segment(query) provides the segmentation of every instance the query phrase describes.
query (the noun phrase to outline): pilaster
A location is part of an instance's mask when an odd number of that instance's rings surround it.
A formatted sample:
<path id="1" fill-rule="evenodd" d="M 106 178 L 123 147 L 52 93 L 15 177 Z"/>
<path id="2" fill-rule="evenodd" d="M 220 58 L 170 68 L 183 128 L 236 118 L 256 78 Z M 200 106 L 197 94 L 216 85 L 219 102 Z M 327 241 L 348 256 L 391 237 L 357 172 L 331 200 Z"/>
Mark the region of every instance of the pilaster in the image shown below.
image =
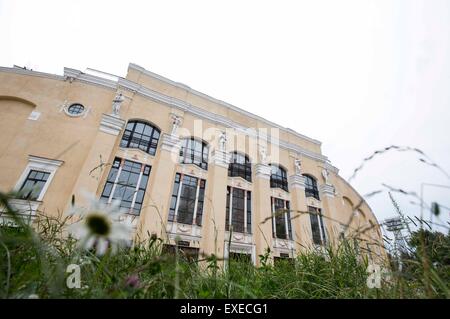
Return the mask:
<path id="1" fill-rule="evenodd" d="M 256 177 L 254 183 L 255 183 L 253 199 L 254 197 L 254 234 L 256 249 L 256 253 L 257 259 L 255 264 L 260 265 L 259 255 L 264 255 L 267 248 L 272 249 L 273 245 L 272 230 L 272 217 L 270 196 L 271 198 L 270 179 L 271 171 L 270 166 L 263 164 L 255 164 L 255 173 Z"/>
<path id="2" fill-rule="evenodd" d="M 155 234 L 160 238 L 167 239 L 166 226 L 168 222 L 168 216 L 170 201 L 173 189 L 173 183 L 177 165 L 179 158 L 180 144 L 180 140 L 177 136 L 169 134 L 162 134 L 160 142 L 161 146 L 159 154 L 154 163 L 150 176 L 149 185 L 143 207 L 141 212 L 139 232 L 138 233 L 141 240 L 146 239 L 149 234 Z"/>
<path id="3" fill-rule="evenodd" d="M 110 158 L 114 148 L 117 138 L 120 134 L 125 124 L 125 121 L 119 118 L 106 114 L 102 114 L 101 123 L 100 121 L 99 129 L 90 149 L 85 161 L 78 175 L 78 178 L 73 189 L 72 193 L 75 197 L 76 205 L 81 206 L 87 203 L 83 192 L 85 192 L 97 195 L 104 171 L 109 169 L 107 162 Z"/>

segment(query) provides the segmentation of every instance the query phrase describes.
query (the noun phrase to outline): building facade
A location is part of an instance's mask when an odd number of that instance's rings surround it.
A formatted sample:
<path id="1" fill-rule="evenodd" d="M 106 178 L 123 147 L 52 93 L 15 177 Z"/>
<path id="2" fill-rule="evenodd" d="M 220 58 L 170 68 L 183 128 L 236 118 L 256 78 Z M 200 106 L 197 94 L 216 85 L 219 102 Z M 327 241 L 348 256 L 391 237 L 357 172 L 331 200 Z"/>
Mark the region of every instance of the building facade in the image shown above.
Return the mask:
<path id="1" fill-rule="evenodd" d="M 245 255 L 257 265 L 259 256 L 269 248 L 274 259 L 292 257 L 303 249 L 321 249 L 327 245 L 337 245 L 343 237 L 354 238 L 357 247 L 373 259 L 383 253 L 381 231 L 375 216 L 361 196 L 339 175 L 337 170 L 321 152 L 320 142 L 146 70 L 131 63 L 125 78 L 93 70 L 82 71 L 66 68 L 62 76 L 38 72 L 16 67 L 0 69 L 0 123 L 3 135 L 0 144 L 0 191 L 20 190 L 20 196 L 10 202 L 25 216 L 33 218 L 37 212 L 55 216 L 68 208 L 75 197 L 77 205 L 86 205 L 84 193 L 89 193 L 106 202 L 121 200 L 124 216 L 132 222 L 135 229 L 135 240 L 143 241 L 154 234 L 170 245 L 178 244 L 195 253 L 215 254 L 220 257 Z M 5 222 L 8 218 L 3 214 L 0 218 Z"/>

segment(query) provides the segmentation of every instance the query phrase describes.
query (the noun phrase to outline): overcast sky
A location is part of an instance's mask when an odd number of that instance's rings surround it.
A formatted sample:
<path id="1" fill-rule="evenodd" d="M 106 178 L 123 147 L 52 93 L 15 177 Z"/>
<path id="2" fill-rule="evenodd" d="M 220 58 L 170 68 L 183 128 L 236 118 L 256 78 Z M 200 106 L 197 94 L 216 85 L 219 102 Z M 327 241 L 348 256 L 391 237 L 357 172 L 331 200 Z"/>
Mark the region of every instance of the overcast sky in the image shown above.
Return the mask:
<path id="1" fill-rule="evenodd" d="M 341 176 L 348 179 L 364 157 L 376 150 L 393 144 L 419 148 L 450 173 L 450 1 L 443 0 L 367 1 L 169 1 L 46 1 L 0 0 L 0 66 L 19 65 L 46 72 L 62 74 L 64 66 L 83 70 L 90 67 L 125 77 L 129 61 L 145 68 L 316 139 L 322 141 L 322 151 L 340 171 Z M 406 152 L 383 155 L 369 163 L 351 183 L 362 195 L 383 188 L 382 183 L 420 194 L 421 183 L 450 184 L 450 179 L 437 169 L 420 163 L 417 154 Z M 379 220 L 396 215 L 386 192 L 367 199 Z M 424 186 L 424 198 L 426 202 L 436 201 L 450 208 L 450 189 Z M 421 208 L 410 203 L 411 197 L 394 194 L 405 214 L 418 216 Z M 443 208 L 439 223 L 449 222 L 450 210 Z"/>

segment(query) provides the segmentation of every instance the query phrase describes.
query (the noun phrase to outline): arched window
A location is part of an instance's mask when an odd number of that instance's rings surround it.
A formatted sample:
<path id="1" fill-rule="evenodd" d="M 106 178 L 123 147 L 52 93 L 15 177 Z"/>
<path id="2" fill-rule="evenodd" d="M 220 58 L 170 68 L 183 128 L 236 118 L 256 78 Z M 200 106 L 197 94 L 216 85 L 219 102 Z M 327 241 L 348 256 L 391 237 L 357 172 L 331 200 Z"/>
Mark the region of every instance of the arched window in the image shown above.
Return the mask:
<path id="1" fill-rule="evenodd" d="M 181 163 L 188 164 L 193 164 L 198 166 L 203 169 L 207 170 L 208 166 L 208 147 L 206 143 L 202 141 L 197 140 L 193 137 L 183 139 L 182 143 L 182 147 L 180 153 Z"/>
<path id="2" fill-rule="evenodd" d="M 318 200 L 320 200 L 319 196 L 319 192 L 317 186 L 317 180 L 312 177 L 308 175 L 303 175 L 305 178 L 305 193 L 306 197 L 313 197 L 317 199 Z"/>
<path id="3" fill-rule="evenodd" d="M 235 152 L 233 152 L 231 156 L 231 158 L 228 170 L 228 176 L 233 177 L 241 177 L 250 182 L 252 181 L 251 163 L 249 159 L 246 155 Z"/>
<path id="4" fill-rule="evenodd" d="M 155 155 L 156 150 L 158 142 L 160 135 L 160 130 L 153 126 L 147 123 L 140 121 L 129 121 L 126 127 L 121 140 L 120 147 L 131 148 L 138 148 L 151 155 Z"/>
<path id="5" fill-rule="evenodd" d="M 273 164 L 271 164 L 271 171 L 270 184 L 271 188 L 280 188 L 286 191 L 288 191 L 288 189 L 287 174 L 285 169 L 277 165 Z"/>

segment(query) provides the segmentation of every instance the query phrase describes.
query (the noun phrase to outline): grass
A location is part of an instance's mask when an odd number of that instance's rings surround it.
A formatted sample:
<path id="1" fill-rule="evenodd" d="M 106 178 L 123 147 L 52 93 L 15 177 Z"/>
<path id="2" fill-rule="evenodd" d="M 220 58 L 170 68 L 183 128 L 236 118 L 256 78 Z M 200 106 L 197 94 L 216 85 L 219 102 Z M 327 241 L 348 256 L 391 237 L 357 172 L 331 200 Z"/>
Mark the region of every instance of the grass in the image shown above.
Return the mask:
<path id="1" fill-rule="evenodd" d="M 18 194 L 0 194 L 0 205 L 19 227 L 0 227 L 0 298 L 212 298 L 450 298 L 450 233 L 446 235 L 431 231 L 431 221 L 426 221 L 421 216 L 415 220 L 403 213 L 394 198 L 392 193 L 415 197 L 427 211 L 431 209 L 414 193 L 384 185 L 387 190 L 396 213 L 404 220 L 408 219 L 421 229 L 414 231 L 408 228 L 410 241 L 408 251 L 403 253 L 401 270 L 396 258 L 389 255 L 381 263 L 387 266 L 388 276 L 384 277 L 378 288 L 370 288 L 369 260 L 361 249 L 355 250 L 353 238 L 343 238 L 338 245 L 326 247 L 325 251 L 302 251 L 294 259 L 278 261 L 274 266 L 269 251 L 259 257 L 260 267 L 255 267 L 248 262 L 230 260 L 225 269 L 222 261 L 216 256 L 200 256 L 200 262 L 190 261 L 176 250 L 174 254 L 165 252 L 163 240 L 153 237 L 130 248 L 122 248 L 114 255 L 109 249 L 105 255 L 97 256 L 94 251 L 79 250 L 76 240 L 66 235 L 67 218 L 61 216 L 57 218 L 39 213 L 32 227 L 24 223 L 8 204 L 10 198 Z M 450 177 L 443 169 L 432 161 L 421 150 L 407 147 L 391 146 L 375 152 L 364 160 L 349 179 L 353 179 L 368 161 L 387 152 L 411 152 L 419 154 L 421 163 L 434 167 Z M 80 266 L 81 284 L 79 288 L 69 288 L 67 282 L 73 273 L 67 272 L 68 266 L 73 264 Z M 361 235 L 377 225 L 371 225 L 369 229 L 356 230 Z M 385 190 L 377 190 L 367 196 L 380 195 Z M 358 210 L 362 202 L 352 209 Z"/>
<path id="2" fill-rule="evenodd" d="M 367 259 L 359 256 L 348 242 L 343 241 L 337 249 L 328 248 L 326 254 L 315 252 L 305 252 L 300 254 L 293 260 L 280 260 L 275 266 L 267 262 L 256 268 L 247 262 L 230 261 L 226 270 L 218 266 L 217 259 L 210 256 L 198 263 L 185 260 L 183 256 L 163 253 L 163 241 L 155 237 L 131 248 L 123 248 L 117 253 L 113 255 L 109 253 L 99 257 L 91 251 L 82 251 L 76 248 L 76 240 L 63 235 L 65 221 L 40 215 L 33 229 L 24 224 L 17 228 L 0 227 L 0 297 L 5 298 L 211 298 L 425 298 L 448 297 L 448 283 L 443 283 L 441 279 L 432 277 L 427 284 L 423 279 L 425 273 L 418 268 L 408 275 L 393 271 L 389 282 L 383 282 L 382 288 L 369 289 L 367 283 Z M 81 288 L 67 288 L 66 281 L 70 273 L 66 273 L 66 269 L 69 264 L 80 264 Z M 260 256 L 261 260 L 266 260 L 269 252 L 264 256 Z M 433 289 L 429 295 L 428 285 Z"/>

